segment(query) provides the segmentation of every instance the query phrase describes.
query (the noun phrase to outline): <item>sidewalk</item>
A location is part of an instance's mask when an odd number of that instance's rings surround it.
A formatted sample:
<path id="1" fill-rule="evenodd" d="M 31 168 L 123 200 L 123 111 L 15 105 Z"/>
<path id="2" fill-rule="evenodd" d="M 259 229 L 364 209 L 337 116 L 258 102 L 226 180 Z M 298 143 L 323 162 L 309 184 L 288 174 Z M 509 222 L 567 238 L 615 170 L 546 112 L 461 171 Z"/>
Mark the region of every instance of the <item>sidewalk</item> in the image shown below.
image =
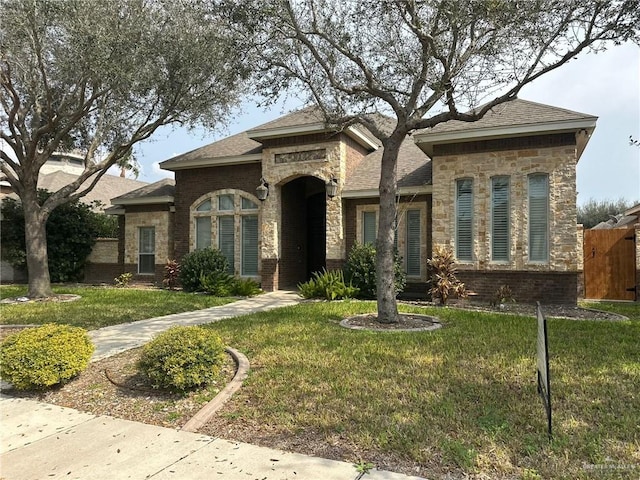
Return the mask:
<path id="1" fill-rule="evenodd" d="M 43 479 L 114 480 L 124 479 L 183 480 L 215 479 L 234 480 L 340 480 L 359 479 L 360 475 L 352 464 L 229 441 L 199 434 L 153 426 L 105 416 L 98 416 L 40 402 L 1 395 L 0 476 L 1 480 L 39 480 Z M 156 334 L 174 325 L 195 325 L 299 303 L 299 297 L 293 292 L 276 292 L 230 304 L 189 313 L 171 315 L 92 331 L 91 336 L 96 345 L 93 361 L 143 344 Z M 362 478 L 374 480 L 418 480 L 418 478 L 390 472 L 373 470 Z"/>

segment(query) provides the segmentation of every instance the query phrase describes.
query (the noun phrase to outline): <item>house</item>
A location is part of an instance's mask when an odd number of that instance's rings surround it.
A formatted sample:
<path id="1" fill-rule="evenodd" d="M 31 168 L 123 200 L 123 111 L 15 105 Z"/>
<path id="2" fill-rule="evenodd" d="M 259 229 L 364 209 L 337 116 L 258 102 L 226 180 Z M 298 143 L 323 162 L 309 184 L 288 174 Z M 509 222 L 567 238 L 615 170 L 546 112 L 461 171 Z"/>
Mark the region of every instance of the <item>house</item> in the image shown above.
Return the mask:
<path id="1" fill-rule="evenodd" d="M 228 259 L 236 275 L 257 279 L 267 291 L 295 286 L 323 267 L 334 269 L 342 267 L 354 242 L 374 242 L 377 227 L 379 174 L 382 151 L 379 141 L 364 127 L 356 124 L 340 130 L 325 125 L 317 108 L 309 107 L 163 162 L 160 167 L 175 172 L 175 185 L 165 180 L 111 200 L 125 230 L 120 247 L 120 268 L 159 283 L 165 261 L 209 245 L 219 248 Z M 398 159 L 398 203 L 397 244 L 407 276 L 407 292 L 425 294 L 427 282 L 427 261 L 435 245 L 447 245 L 455 251 L 460 277 L 481 299 L 490 297 L 499 286 L 508 284 L 519 301 L 543 300 L 548 303 L 576 303 L 579 261 L 576 221 L 576 165 L 596 125 L 594 116 L 517 99 L 498 106 L 476 123 L 451 121 L 428 130 L 416 132 L 404 141 Z"/>

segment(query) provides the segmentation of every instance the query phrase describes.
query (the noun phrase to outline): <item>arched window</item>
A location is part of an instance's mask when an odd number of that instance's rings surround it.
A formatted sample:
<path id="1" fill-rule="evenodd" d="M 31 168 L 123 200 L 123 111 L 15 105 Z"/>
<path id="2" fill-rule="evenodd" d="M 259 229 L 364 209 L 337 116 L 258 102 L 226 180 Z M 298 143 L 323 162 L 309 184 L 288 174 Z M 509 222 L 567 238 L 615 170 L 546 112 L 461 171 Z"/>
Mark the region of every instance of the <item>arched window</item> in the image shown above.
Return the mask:
<path id="1" fill-rule="evenodd" d="M 226 189 L 213 192 L 201 197 L 192 205 L 191 212 L 193 234 L 191 244 L 192 250 L 210 247 L 218 248 L 227 259 L 229 264 L 229 274 L 254 277 L 258 275 L 259 265 L 259 202 L 255 197 L 243 191 Z"/>

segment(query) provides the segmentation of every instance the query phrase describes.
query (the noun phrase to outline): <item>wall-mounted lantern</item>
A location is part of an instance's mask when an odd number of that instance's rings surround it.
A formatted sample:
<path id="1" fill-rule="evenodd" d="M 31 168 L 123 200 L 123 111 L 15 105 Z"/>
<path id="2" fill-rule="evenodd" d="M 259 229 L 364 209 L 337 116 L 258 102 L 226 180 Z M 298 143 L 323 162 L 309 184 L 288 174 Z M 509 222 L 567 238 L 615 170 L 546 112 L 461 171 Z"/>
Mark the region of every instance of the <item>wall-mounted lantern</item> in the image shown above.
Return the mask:
<path id="1" fill-rule="evenodd" d="M 337 179 L 333 178 L 327 182 L 326 183 L 326 191 L 327 195 L 330 199 L 334 198 L 337 195 L 338 187 Z"/>
<path id="2" fill-rule="evenodd" d="M 265 180 L 263 177 L 260 180 L 260 184 L 256 189 L 256 195 L 259 200 L 262 201 L 266 200 L 269 194 L 269 185 Z"/>

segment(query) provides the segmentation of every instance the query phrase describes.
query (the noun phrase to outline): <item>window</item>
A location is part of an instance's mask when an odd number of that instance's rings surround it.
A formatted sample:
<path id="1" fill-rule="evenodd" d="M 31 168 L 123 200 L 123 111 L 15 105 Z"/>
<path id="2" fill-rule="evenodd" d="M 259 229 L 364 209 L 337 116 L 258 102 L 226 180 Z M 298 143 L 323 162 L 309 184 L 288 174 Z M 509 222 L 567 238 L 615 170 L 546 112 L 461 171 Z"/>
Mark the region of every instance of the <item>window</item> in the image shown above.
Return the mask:
<path id="1" fill-rule="evenodd" d="M 139 246 L 138 269 L 138 274 L 155 274 L 155 227 L 139 227 Z"/>
<path id="2" fill-rule="evenodd" d="M 471 261 L 473 258 L 472 254 L 473 238 L 473 179 L 461 179 L 456 181 L 456 256 L 458 260 Z"/>
<path id="3" fill-rule="evenodd" d="M 493 261 L 509 261 L 510 239 L 509 231 L 510 229 L 510 223 L 509 219 L 510 215 L 509 207 L 510 183 L 509 177 L 500 176 L 492 178 L 492 194 L 491 203 L 492 207 L 491 218 L 491 228 L 492 240 L 491 249 Z"/>
<path id="4" fill-rule="evenodd" d="M 370 243 L 374 245 L 376 244 L 377 230 L 377 211 L 363 211 L 362 214 L 362 244 Z"/>
<path id="5" fill-rule="evenodd" d="M 212 246 L 219 249 L 228 262 L 230 274 L 239 274 L 245 276 L 257 276 L 259 269 L 259 222 L 258 215 L 259 205 L 250 195 L 243 192 L 231 190 L 225 190 L 210 193 L 192 206 L 191 213 L 195 230 L 191 245 L 193 249 L 206 248 Z"/>
<path id="6" fill-rule="evenodd" d="M 408 276 L 421 276 L 421 231 L 420 210 L 408 210 L 406 214 L 406 272 Z"/>
<path id="7" fill-rule="evenodd" d="M 549 202 L 549 190 L 548 175 L 544 174 L 535 174 L 529 176 L 528 182 L 529 212 L 529 260 L 533 262 L 544 262 L 548 261 L 549 251 L 549 224 L 548 220 Z"/>

